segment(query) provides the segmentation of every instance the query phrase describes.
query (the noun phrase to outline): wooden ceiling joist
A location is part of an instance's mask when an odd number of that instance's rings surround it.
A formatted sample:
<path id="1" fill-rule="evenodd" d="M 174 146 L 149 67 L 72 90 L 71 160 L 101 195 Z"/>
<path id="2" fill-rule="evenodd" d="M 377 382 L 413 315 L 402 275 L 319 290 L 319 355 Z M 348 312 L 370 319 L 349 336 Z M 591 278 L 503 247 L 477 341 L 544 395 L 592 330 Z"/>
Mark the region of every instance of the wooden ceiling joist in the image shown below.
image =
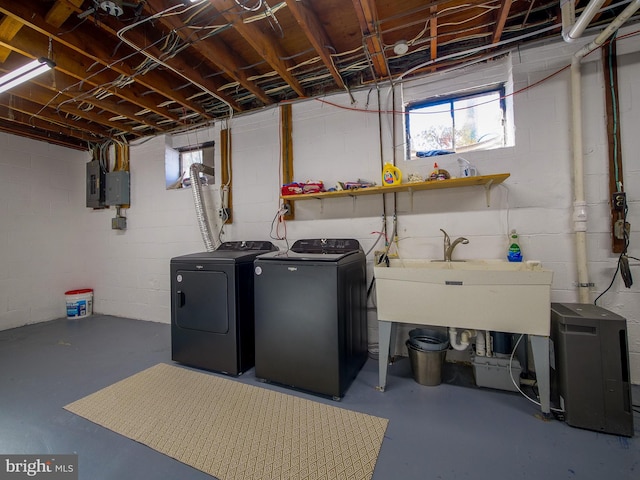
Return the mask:
<path id="1" fill-rule="evenodd" d="M 78 150 L 88 150 L 87 142 L 74 136 L 69 136 L 39 129 L 32 126 L 27 126 L 19 123 L 13 120 L 7 120 L 0 118 L 0 131 L 10 133 L 19 136 L 36 140 L 43 141 L 61 146 Z"/>
<path id="2" fill-rule="evenodd" d="M 200 41 L 197 33 L 187 32 L 184 27 L 184 23 L 176 16 L 161 17 L 158 21 L 162 23 L 175 32 L 185 41 L 192 42 L 193 48 L 201 54 L 203 58 L 215 64 L 234 80 L 247 90 L 256 96 L 259 100 L 265 104 L 271 104 L 275 102 L 260 88 L 252 81 L 248 79 L 247 73 L 243 70 L 238 62 L 236 54 L 227 48 L 225 44 L 219 41 L 214 38 L 210 38 L 204 41 Z M 157 11 L 162 11 L 165 7 L 163 0 L 147 0 L 148 6 Z M 238 110 L 242 110 L 241 106 L 233 105 Z M 231 101 L 230 97 L 225 97 L 225 100 Z"/>
<path id="3" fill-rule="evenodd" d="M 107 129 L 112 129 L 135 135 L 137 131 L 131 127 L 119 122 L 108 120 L 113 116 L 105 112 L 101 113 L 91 110 L 84 110 L 77 108 L 72 104 L 63 104 L 64 98 L 51 98 L 50 92 L 45 88 L 34 85 L 19 86 L 11 90 L 11 96 L 18 99 L 22 99 L 34 102 L 42 106 L 40 110 L 49 110 L 54 112 L 59 118 L 68 115 L 81 118 L 88 122 L 94 122 L 98 125 L 104 125 L 103 134 L 107 134 Z"/>
<path id="4" fill-rule="evenodd" d="M 21 98 L 10 97 L 8 103 L 6 98 L 0 99 L 0 117 L 9 120 L 17 121 L 26 125 L 33 126 L 45 130 L 76 137 L 86 137 L 87 140 L 93 139 L 94 140 L 103 138 L 109 135 L 98 125 L 85 122 L 80 122 L 72 118 L 67 118 L 55 114 L 46 109 L 43 110 L 39 105 Z"/>
<path id="5" fill-rule="evenodd" d="M 378 18 L 375 0 L 353 0 L 353 4 L 359 21 L 364 41 L 364 45 L 373 65 L 373 68 L 378 79 L 389 78 L 389 70 L 382 40 L 378 27 Z"/>
<path id="6" fill-rule="evenodd" d="M 497 15 L 495 26 L 493 28 L 493 32 L 492 43 L 496 43 L 500 41 L 501 36 L 512 5 L 512 0 L 503 0 Z"/>
<path id="7" fill-rule="evenodd" d="M 47 13 L 45 17 L 46 22 L 54 27 L 58 28 L 75 12 L 75 8 L 80 7 L 85 0 L 57 0 Z"/>
<path id="8" fill-rule="evenodd" d="M 20 2 L 13 2 L 5 0 L 0 0 L 0 12 L 21 21 L 32 30 L 57 42 L 54 51 L 55 60 L 59 67 L 61 59 L 56 50 L 64 47 L 72 51 L 63 57 L 72 59 L 86 57 L 88 65 L 97 64 L 127 78 L 131 78 L 139 85 L 160 95 L 202 115 L 208 117 L 205 111 L 196 103 L 187 99 L 187 96 L 179 91 L 171 90 L 171 94 L 167 94 L 166 79 L 165 75 L 152 70 L 147 72 L 143 75 L 139 75 L 124 62 L 109 62 L 117 44 L 114 39 L 106 38 L 96 41 L 95 37 L 89 34 L 85 34 L 81 28 L 71 31 L 62 31 L 47 24 L 42 17 L 33 12 L 28 12 Z M 157 108 L 157 102 L 154 106 L 149 104 L 144 107 L 181 123 L 178 117 L 167 115 L 165 110 Z M 37 56 L 48 56 L 48 50 L 44 49 L 46 53 L 41 53 Z"/>
<path id="9" fill-rule="evenodd" d="M 6 42 L 10 42 L 15 36 L 18 32 L 23 26 L 23 23 L 9 16 L 5 16 L 0 23 L 0 41 Z M 0 62 L 5 62 L 11 52 L 11 49 L 4 47 L 0 47 Z"/>
<path id="10" fill-rule="evenodd" d="M 345 90 L 346 86 L 332 59 L 330 50 L 335 50 L 330 39 L 322 25 L 306 0 L 286 0 L 289 9 L 302 29 L 317 53 L 339 87 Z"/>
<path id="11" fill-rule="evenodd" d="M 300 83 L 289 70 L 290 64 L 286 61 L 282 59 L 288 56 L 279 45 L 279 43 L 266 34 L 258 27 L 251 23 L 243 23 L 241 15 L 238 15 L 238 4 L 233 0 L 209 0 L 219 10 L 221 14 L 234 28 L 253 49 L 260 54 L 277 73 L 291 88 L 297 95 L 301 97 L 305 96 L 304 90 Z"/>
<path id="12" fill-rule="evenodd" d="M 430 23 L 430 59 L 435 61 L 437 59 L 438 41 L 438 27 L 437 10 L 437 6 L 433 6 L 430 10 L 431 16 L 429 21 Z"/>
<path id="13" fill-rule="evenodd" d="M 70 51 L 64 47 L 58 45 L 56 59 L 56 73 L 61 72 L 76 79 L 78 85 L 88 85 L 94 88 L 101 88 L 118 80 L 119 76 L 113 71 L 96 67 L 90 58 L 77 55 L 74 51 Z M 139 107 L 150 111 L 174 122 L 179 123 L 179 116 L 164 108 L 157 108 L 161 98 L 154 99 L 145 94 L 148 90 L 140 85 L 132 84 L 122 88 L 106 88 L 110 94 L 125 100 Z M 31 29 L 23 29 L 12 41 L 10 48 L 29 58 L 36 58 L 47 55 L 47 45 L 44 37 Z M 42 83 L 42 76 L 38 80 Z"/>

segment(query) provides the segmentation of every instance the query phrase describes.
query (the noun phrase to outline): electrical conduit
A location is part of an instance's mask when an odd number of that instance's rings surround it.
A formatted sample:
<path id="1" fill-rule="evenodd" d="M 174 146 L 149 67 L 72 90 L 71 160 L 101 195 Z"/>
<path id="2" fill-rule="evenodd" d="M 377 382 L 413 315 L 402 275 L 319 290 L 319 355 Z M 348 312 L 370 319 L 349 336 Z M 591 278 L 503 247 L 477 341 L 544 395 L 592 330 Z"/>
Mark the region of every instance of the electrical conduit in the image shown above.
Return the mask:
<path id="1" fill-rule="evenodd" d="M 587 222 L 586 205 L 584 190 L 584 162 L 582 146 L 582 116 L 581 61 L 588 54 L 598 48 L 640 8 L 640 0 L 634 0 L 589 44 L 580 49 L 572 58 L 571 69 L 572 124 L 573 138 L 574 190 L 574 226 L 576 246 L 576 255 L 579 299 L 580 303 L 589 303 L 589 282 L 586 239 Z"/>

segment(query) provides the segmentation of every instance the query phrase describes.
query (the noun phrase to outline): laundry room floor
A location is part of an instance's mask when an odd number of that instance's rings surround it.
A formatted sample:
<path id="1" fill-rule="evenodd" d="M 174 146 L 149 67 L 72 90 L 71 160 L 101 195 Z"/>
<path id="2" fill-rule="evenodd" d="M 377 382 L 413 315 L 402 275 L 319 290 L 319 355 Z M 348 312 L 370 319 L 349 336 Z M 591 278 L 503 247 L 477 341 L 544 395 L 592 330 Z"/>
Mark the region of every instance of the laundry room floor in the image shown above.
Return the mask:
<path id="1" fill-rule="evenodd" d="M 640 414 L 634 413 L 635 437 L 629 438 L 570 427 L 562 421 L 541 418 L 538 407 L 517 393 L 475 387 L 464 381 L 449 381 L 434 387 L 423 386 L 413 381 L 408 358 L 401 358 L 389 367 L 388 387 L 384 393 L 377 391 L 377 360 L 369 359 L 340 402 L 259 382 L 250 370 L 235 380 L 347 409 L 387 418 L 389 422 L 372 480 L 473 479 L 638 479 L 640 474 Z M 61 319 L 0 332 L 0 454 L 78 454 L 79 478 L 85 480 L 185 480 L 212 479 L 208 475 L 64 410 L 65 405 L 158 363 L 171 363 L 170 325 L 95 314 L 79 320 Z M 640 387 L 633 386 L 633 404 L 640 405 Z"/>

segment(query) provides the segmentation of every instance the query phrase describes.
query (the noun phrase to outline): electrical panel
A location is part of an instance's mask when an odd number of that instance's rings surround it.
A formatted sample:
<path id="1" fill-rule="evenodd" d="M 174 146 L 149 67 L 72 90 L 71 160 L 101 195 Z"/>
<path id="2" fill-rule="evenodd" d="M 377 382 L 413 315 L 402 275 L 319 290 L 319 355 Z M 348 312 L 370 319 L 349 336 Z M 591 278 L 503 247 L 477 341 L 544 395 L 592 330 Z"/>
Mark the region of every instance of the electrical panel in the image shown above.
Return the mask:
<path id="1" fill-rule="evenodd" d="M 105 173 L 97 159 L 86 163 L 86 206 L 89 208 L 105 208 Z"/>
<path id="2" fill-rule="evenodd" d="M 130 173 L 127 171 L 114 171 L 106 174 L 106 204 L 110 206 L 126 205 L 130 205 Z"/>

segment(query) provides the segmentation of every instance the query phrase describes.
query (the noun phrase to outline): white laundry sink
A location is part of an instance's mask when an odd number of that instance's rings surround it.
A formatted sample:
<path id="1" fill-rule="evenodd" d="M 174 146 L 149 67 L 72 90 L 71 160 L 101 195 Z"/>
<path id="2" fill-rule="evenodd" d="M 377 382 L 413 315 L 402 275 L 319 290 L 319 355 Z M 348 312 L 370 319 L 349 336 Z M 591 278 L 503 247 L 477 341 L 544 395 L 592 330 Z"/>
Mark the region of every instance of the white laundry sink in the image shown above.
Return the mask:
<path id="1" fill-rule="evenodd" d="M 501 260 L 474 260 L 446 262 L 426 259 L 391 259 L 389 267 L 375 266 L 378 319 L 395 322 L 487 330 L 548 336 L 550 331 L 550 289 L 553 271 L 542 268 L 539 262 L 514 263 Z"/>

